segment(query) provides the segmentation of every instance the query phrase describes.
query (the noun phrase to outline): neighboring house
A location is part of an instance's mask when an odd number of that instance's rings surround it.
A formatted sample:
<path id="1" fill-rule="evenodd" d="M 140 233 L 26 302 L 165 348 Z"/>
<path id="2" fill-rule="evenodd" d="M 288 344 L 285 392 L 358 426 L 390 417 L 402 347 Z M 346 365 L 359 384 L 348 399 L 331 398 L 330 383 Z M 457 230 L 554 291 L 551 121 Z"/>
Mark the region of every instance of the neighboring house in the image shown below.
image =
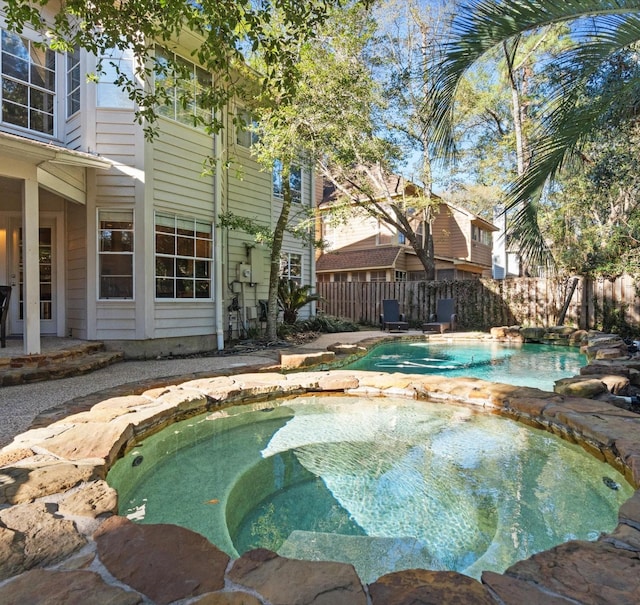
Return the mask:
<path id="1" fill-rule="evenodd" d="M 511 277 L 518 277 L 521 275 L 520 258 L 518 252 L 514 250 L 508 244 L 506 236 L 508 213 L 505 213 L 502 206 L 497 206 L 494 209 L 494 217 L 493 222 L 499 228 L 493 235 L 493 262 L 492 275 L 494 279 L 503 279 Z"/>
<path id="2" fill-rule="evenodd" d="M 150 143 L 135 120 L 133 106 L 108 73 L 97 83 L 89 82 L 84 75 L 95 70 L 96 58 L 82 51 L 64 56 L 34 45 L 39 37 L 26 31 L 20 36 L 2 29 L 0 40 L 1 116 L 0 129 L 0 283 L 13 286 L 7 334 L 23 336 L 25 353 L 39 353 L 41 335 L 104 341 L 109 348 L 120 348 L 131 355 L 153 355 L 222 348 L 226 337 L 258 326 L 258 302 L 268 297 L 269 251 L 238 231 L 223 231 L 216 226 L 218 213 L 229 211 L 274 226 L 280 207 L 277 175 L 262 171 L 249 152 L 250 134 L 233 128 L 231 118 L 224 134 L 212 137 L 193 125 L 192 112 L 199 111 L 197 91 L 211 82 L 211 75 L 190 61 L 198 38 L 185 35 L 171 47 L 193 71 L 193 103 L 186 110 L 178 101 L 160 110 L 157 139 Z M 313 251 L 288 238 L 283 246 L 283 273 L 305 283 L 315 283 Z M 307 170 L 298 170 L 295 183 L 300 205 L 312 205 L 314 188 Z M 212 173 L 203 176 L 203 162 L 208 156 L 223 157 Z M 132 70 L 133 58 L 125 53 L 117 57 L 121 69 Z M 158 46 L 160 56 L 170 52 Z"/>
<path id="3" fill-rule="evenodd" d="M 405 240 L 404 236 L 387 223 L 380 222 L 361 211 L 355 211 L 346 222 L 338 223 L 331 218 L 333 192 L 330 187 L 320 207 L 320 236 L 327 244 L 325 251 L 316 261 L 317 282 L 377 281 L 382 282 L 425 280 L 425 272 L 413 249 Z M 497 231 L 497 227 L 471 212 L 440 201 L 435 212 L 432 226 L 437 280 L 467 279 L 490 275 L 492 260 L 492 232 Z M 396 195 L 415 195 L 415 185 L 398 180 L 404 184 L 402 189 L 396 191 Z"/>

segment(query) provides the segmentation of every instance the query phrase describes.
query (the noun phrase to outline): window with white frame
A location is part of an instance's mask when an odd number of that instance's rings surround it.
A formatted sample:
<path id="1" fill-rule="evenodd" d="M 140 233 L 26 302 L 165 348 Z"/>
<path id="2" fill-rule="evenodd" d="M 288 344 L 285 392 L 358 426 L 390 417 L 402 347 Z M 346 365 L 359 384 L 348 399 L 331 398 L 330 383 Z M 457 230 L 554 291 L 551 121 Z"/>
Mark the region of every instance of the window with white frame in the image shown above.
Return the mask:
<path id="1" fill-rule="evenodd" d="M 133 210 L 100 209 L 98 213 L 98 260 L 99 290 L 98 295 L 100 299 L 133 299 L 133 277 L 134 233 Z"/>
<path id="2" fill-rule="evenodd" d="M 472 240 L 480 242 L 488 246 L 492 246 L 492 233 L 488 231 L 481 229 L 478 225 L 472 224 L 471 228 Z"/>
<path id="3" fill-rule="evenodd" d="M 297 284 L 301 284 L 302 280 L 302 255 L 295 253 L 288 253 L 286 252 L 281 254 L 280 261 L 280 276 L 287 279 L 295 281 Z"/>
<path id="4" fill-rule="evenodd" d="M 407 281 L 407 272 L 405 271 L 400 271 L 396 270 L 395 273 L 395 281 L 398 282 L 403 282 Z"/>
<path id="5" fill-rule="evenodd" d="M 55 60 L 55 53 L 49 49 L 38 46 L 33 42 L 3 29 L 0 39 L 1 52 L 0 54 L 2 82 L 1 94 L 2 98 L 2 121 L 6 123 L 53 136 L 55 132 Z"/>
<path id="6" fill-rule="evenodd" d="M 205 124 L 211 121 L 211 109 L 205 107 L 204 98 L 206 91 L 212 87 L 212 78 L 211 74 L 193 63 L 159 46 L 156 50 L 156 61 L 161 68 L 159 72 L 155 72 L 155 86 L 162 88 L 166 96 L 166 103 L 158 109 L 159 113 L 164 116 L 183 124 L 194 126 L 203 125 L 198 120 L 198 116 Z"/>
<path id="7" fill-rule="evenodd" d="M 257 131 L 257 122 L 252 114 L 247 109 L 239 109 L 236 116 L 236 143 L 242 147 L 249 148 L 259 140 L 259 135 Z"/>
<path id="8" fill-rule="evenodd" d="M 134 56 L 131 49 L 122 50 L 118 49 L 113 49 L 106 54 L 100 57 L 101 69 L 99 76 L 97 87 L 97 103 L 98 107 L 105 108 L 128 109 L 133 108 L 133 103 L 128 94 L 118 82 L 122 77 L 129 81 L 133 81 L 134 75 Z"/>
<path id="9" fill-rule="evenodd" d="M 302 203 L 302 168 L 298 165 L 292 164 L 290 168 L 289 180 L 292 202 L 297 203 Z M 282 172 L 283 168 L 281 160 L 277 160 L 274 164 L 272 173 L 273 187 L 273 193 L 274 197 L 282 199 L 283 197 L 283 181 Z"/>
<path id="10" fill-rule="evenodd" d="M 212 298 L 211 273 L 213 242 L 213 228 L 211 223 L 187 217 L 165 213 L 156 213 L 155 218 L 155 298 L 184 299 Z"/>
<path id="11" fill-rule="evenodd" d="M 373 282 L 386 282 L 387 280 L 387 275 L 386 270 L 374 270 L 370 271 L 370 281 Z"/>
<path id="12" fill-rule="evenodd" d="M 80 110 L 80 87 L 81 83 L 80 62 L 80 52 L 78 47 L 73 52 L 67 53 L 66 57 L 67 103 L 67 117 L 72 116 Z"/>

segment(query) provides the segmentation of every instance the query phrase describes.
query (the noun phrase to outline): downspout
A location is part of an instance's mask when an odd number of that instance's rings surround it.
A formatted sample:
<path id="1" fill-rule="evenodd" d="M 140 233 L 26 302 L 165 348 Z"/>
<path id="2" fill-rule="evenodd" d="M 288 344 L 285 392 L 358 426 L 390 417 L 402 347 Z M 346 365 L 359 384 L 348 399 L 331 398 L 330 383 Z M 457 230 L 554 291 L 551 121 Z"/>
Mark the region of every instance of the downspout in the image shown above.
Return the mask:
<path id="1" fill-rule="evenodd" d="M 312 166 L 310 173 L 311 173 L 311 181 L 310 202 L 311 210 L 314 216 L 313 227 L 314 231 L 312 240 L 315 241 L 316 237 L 316 222 L 317 218 L 316 209 L 316 175 L 315 166 Z M 317 292 L 316 273 L 316 253 L 315 246 L 312 244 L 311 251 L 311 266 L 310 283 L 313 289 L 313 292 Z M 317 315 L 317 305 L 316 301 L 312 301 L 311 312 L 312 316 Z"/>
<path id="2" fill-rule="evenodd" d="M 215 134 L 214 139 L 215 178 L 214 189 L 214 198 L 213 202 L 214 210 L 214 232 L 215 236 L 214 253 L 214 280 L 215 302 L 215 326 L 217 342 L 217 349 L 220 351 L 224 349 L 223 291 L 222 266 L 222 237 L 221 230 L 217 226 L 218 214 L 221 206 L 222 186 L 222 129 Z"/>

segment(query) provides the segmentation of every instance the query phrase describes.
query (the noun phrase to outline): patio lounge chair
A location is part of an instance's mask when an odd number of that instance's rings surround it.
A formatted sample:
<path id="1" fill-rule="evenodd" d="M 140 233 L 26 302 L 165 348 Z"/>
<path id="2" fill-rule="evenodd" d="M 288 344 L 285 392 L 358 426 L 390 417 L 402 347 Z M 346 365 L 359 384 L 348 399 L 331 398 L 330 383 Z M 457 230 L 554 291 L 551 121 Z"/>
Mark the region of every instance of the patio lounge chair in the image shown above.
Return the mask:
<path id="1" fill-rule="evenodd" d="M 408 322 L 405 320 L 405 316 L 399 312 L 399 302 L 395 299 L 384 299 L 382 303 L 383 312 L 380 316 L 380 324 L 382 330 L 408 330 L 409 326 Z"/>
<path id="2" fill-rule="evenodd" d="M 11 286 L 0 286 L 0 346 L 4 349 L 6 346 L 6 323 L 11 292 Z"/>
<path id="3" fill-rule="evenodd" d="M 431 316 L 429 322 L 422 324 L 422 332 L 437 332 L 441 334 L 447 330 L 454 331 L 456 330 L 457 316 L 454 311 L 455 306 L 454 299 L 439 299 L 436 304 L 436 313 Z"/>

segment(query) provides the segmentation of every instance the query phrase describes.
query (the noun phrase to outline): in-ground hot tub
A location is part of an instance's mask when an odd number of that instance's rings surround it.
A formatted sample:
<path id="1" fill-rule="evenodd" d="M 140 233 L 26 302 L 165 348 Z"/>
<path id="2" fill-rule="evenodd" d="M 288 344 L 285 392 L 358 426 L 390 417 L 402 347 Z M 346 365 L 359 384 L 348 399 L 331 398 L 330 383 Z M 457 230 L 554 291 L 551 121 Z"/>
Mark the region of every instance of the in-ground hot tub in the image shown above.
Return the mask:
<path id="1" fill-rule="evenodd" d="M 587 455 L 583 450 L 548 433 L 461 406 L 392 397 L 306 396 L 230 408 L 177 423 L 144 441 L 116 464 L 108 477 L 120 494 L 120 513 L 143 523 L 175 523 L 198 531 L 234 557 L 256 546 L 268 548 L 288 557 L 352 562 L 366 583 L 389 571 L 408 568 L 451 569 L 477 578 L 482 570 L 502 571 L 516 561 L 570 539 L 594 539 L 615 527 L 618 508 L 634 491 L 612 468 Z"/>

